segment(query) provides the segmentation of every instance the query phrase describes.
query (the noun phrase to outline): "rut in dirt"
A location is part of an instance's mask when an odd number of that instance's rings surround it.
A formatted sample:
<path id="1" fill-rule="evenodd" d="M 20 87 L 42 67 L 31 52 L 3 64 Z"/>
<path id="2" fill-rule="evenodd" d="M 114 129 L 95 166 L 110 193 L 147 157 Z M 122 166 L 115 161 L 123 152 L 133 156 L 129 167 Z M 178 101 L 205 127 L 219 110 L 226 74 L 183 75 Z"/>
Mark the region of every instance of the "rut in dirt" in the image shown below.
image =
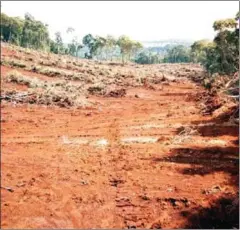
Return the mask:
<path id="1" fill-rule="evenodd" d="M 13 187 L 14 193 L 2 192 L 4 214 L 2 227 L 25 227 L 90 228 L 94 227 L 105 228 L 180 228 L 188 226 L 195 227 L 237 227 L 236 209 L 229 210 L 228 206 L 235 202 L 238 189 L 238 146 L 236 142 L 238 134 L 238 127 L 223 122 L 216 124 L 211 115 L 201 115 L 198 104 L 192 95 L 203 89 L 187 81 L 184 84 L 172 83 L 159 90 L 151 90 L 142 88 L 129 90 L 124 98 L 97 98 L 101 108 L 76 110 L 55 108 L 43 110 L 40 106 L 30 107 L 24 106 L 16 107 L 6 104 L 3 113 L 5 121 L 3 125 L 3 147 L 2 166 L 10 175 L 3 175 L 3 184 Z M 219 226 L 218 221 L 221 215 L 225 216 Z M 223 214 L 218 211 L 218 207 L 222 207 Z M 131 97 L 136 94 L 140 97 Z"/>

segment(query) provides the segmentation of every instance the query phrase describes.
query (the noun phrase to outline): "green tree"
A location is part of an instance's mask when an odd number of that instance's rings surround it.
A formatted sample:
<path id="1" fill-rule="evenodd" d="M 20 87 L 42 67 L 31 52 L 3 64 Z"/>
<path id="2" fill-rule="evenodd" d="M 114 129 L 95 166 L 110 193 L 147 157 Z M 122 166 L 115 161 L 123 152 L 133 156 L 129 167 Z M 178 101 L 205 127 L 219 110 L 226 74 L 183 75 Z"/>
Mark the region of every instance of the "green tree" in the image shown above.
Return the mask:
<path id="1" fill-rule="evenodd" d="M 131 42 L 130 38 L 124 35 L 120 37 L 119 36 L 119 40 L 118 38 L 117 44 L 120 48 L 121 53 L 122 57 L 122 62 L 124 65 L 125 61 L 125 56 L 130 53 L 131 49 Z"/>
<path id="2" fill-rule="evenodd" d="M 113 56 L 115 48 L 117 44 L 117 43 L 116 39 L 112 36 L 111 35 L 107 35 L 106 39 L 105 48 L 106 46 L 107 59 L 110 59 L 112 61 Z"/>
<path id="3" fill-rule="evenodd" d="M 136 56 L 136 55 L 143 47 L 143 46 L 140 42 L 134 41 L 131 42 L 131 47 L 130 56 L 131 54 L 130 58 L 129 58 L 130 60 L 131 56 Z"/>
<path id="4" fill-rule="evenodd" d="M 213 27 L 215 31 L 222 31 L 228 29 L 236 28 L 238 23 L 237 23 L 235 19 L 231 18 L 230 19 L 220 20 L 215 21 L 213 25 Z"/>
<path id="5" fill-rule="evenodd" d="M 86 53 L 85 56 L 88 58 L 92 59 L 93 57 L 93 56 L 97 55 L 98 51 L 102 49 L 106 44 L 106 39 L 103 37 L 97 36 L 95 37 L 91 34 L 87 34 L 89 35 L 84 36 L 82 41 L 84 45 L 88 47 L 89 51 L 89 54 Z"/>
<path id="6" fill-rule="evenodd" d="M 95 38 L 94 49 L 94 53 L 92 54 L 96 55 L 97 53 L 100 54 L 101 58 L 103 58 L 103 50 L 106 45 L 106 40 L 105 38 L 100 36 L 96 36 Z"/>
<path id="7" fill-rule="evenodd" d="M 141 52 L 136 56 L 135 61 L 136 63 L 143 64 L 156 64 L 161 62 L 161 59 L 159 55 L 155 53 L 151 52 L 141 51 L 143 52 Z"/>
<path id="8" fill-rule="evenodd" d="M 62 53 L 64 49 L 63 44 L 63 40 L 60 32 L 59 31 L 55 33 L 55 41 L 57 48 L 57 54 Z"/>
<path id="9" fill-rule="evenodd" d="M 163 62 L 168 63 L 187 63 L 191 61 L 190 54 L 190 50 L 189 48 L 182 45 L 179 45 L 169 49 L 164 57 Z"/>
<path id="10" fill-rule="evenodd" d="M 69 53 L 73 56 L 77 57 L 78 56 L 78 52 L 83 46 L 78 42 L 78 38 L 75 36 L 70 44 L 68 44 L 69 49 Z"/>
<path id="11" fill-rule="evenodd" d="M 23 28 L 23 24 L 24 24 L 23 20 L 17 17 L 8 17 L 6 14 L 2 13 L 1 14 L 1 37 L 3 41 L 12 43 L 20 46 L 22 33 Z"/>
<path id="12" fill-rule="evenodd" d="M 204 65 L 208 72 L 212 73 L 231 74 L 239 70 L 239 30 L 237 21 L 239 18 L 239 12 L 234 19 L 230 19 L 220 20 L 214 22 L 213 27 L 217 34 L 213 41 L 214 45 L 206 49 L 206 59 L 202 61 L 203 66 Z"/>
<path id="13" fill-rule="evenodd" d="M 88 34 L 84 36 L 82 42 L 87 48 L 88 46 L 89 51 L 89 55 L 88 53 L 85 53 L 85 57 L 92 59 L 93 57 L 94 52 L 95 54 L 95 46 L 96 40 L 93 36 L 92 34 Z"/>
<path id="14" fill-rule="evenodd" d="M 133 41 L 127 36 L 124 35 L 120 37 L 119 38 L 117 42 L 117 44 L 120 48 L 121 53 L 122 57 L 122 63 L 124 64 L 126 60 L 127 54 L 129 58 L 130 57 L 132 49 L 133 49 Z"/>
<path id="15" fill-rule="evenodd" d="M 58 54 L 58 46 L 56 42 L 52 40 L 50 40 L 50 52 L 57 54 Z"/>
<path id="16" fill-rule="evenodd" d="M 191 46 L 191 60 L 195 63 L 203 63 L 206 58 L 206 53 L 207 49 L 213 45 L 213 42 L 209 40 L 201 40 L 194 42 Z"/>
<path id="17" fill-rule="evenodd" d="M 47 26 L 40 21 L 35 20 L 33 16 L 28 13 L 26 13 L 22 32 L 21 41 L 21 45 L 24 47 L 30 48 L 47 50 L 49 47 L 49 34 Z"/>

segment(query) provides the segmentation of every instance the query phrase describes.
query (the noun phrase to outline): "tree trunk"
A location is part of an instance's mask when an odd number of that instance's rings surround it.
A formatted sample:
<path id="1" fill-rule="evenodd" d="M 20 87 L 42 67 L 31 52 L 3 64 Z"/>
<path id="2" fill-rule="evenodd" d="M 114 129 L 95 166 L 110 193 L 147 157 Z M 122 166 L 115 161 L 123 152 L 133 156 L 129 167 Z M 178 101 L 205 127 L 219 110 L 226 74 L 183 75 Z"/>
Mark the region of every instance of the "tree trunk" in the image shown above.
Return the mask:
<path id="1" fill-rule="evenodd" d="M 11 42 L 11 28 L 10 26 L 10 31 L 9 35 L 8 42 Z"/>

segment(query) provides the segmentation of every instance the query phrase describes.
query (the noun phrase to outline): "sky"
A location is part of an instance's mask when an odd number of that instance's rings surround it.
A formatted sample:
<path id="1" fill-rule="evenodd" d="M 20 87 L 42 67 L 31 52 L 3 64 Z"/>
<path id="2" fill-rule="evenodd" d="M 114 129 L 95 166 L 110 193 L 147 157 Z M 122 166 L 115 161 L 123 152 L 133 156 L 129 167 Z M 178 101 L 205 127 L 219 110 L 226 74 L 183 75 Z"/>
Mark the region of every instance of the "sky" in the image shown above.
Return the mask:
<path id="1" fill-rule="evenodd" d="M 134 40 L 143 41 L 153 41 L 167 39 L 182 39 L 192 41 L 203 39 L 213 39 L 215 34 L 212 27 L 214 21 L 219 19 L 230 18 L 234 17 L 239 9 L 239 1 L 170 1 L 78 1 L 1 1 L 1 12 L 5 13 L 10 16 L 18 16 L 23 17 L 27 11 L 38 20 L 48 24 L 51 37 L 53 37 L 56 31 L 60 31 L 68 43 L 71 35 L 66 34 L 66 29 L 71 26 L 76 30 L 72 36 L 77 35 L 80 39 L 85 35 L 89 33 L 95 35 L 104 36 L 110 34 L 116 37 L 123 35 L 127 35 Z"/>

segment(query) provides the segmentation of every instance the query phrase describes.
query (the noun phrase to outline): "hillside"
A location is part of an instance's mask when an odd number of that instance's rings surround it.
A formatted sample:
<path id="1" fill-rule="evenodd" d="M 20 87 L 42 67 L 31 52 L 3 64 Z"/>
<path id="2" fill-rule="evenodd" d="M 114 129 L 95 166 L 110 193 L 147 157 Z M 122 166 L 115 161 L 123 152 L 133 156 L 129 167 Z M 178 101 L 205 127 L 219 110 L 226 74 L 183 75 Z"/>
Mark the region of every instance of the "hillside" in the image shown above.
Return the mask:
<path id="1" fill-rule="evenodd" d="M 194 41 L 187 40 L 171 39 L 167 39 L 165 40 L 149 41 L 144 41 L 140 42 L 145 46 L 143 47 L 163 47 L 167 45 L 172 46 L 183 45 L 188 47 L 192 45 Z"/>
<path id="2" fill-rule="evenodd" d="M 84 102 L 87 101 L 86 96 L 92 94 L 107 96 L 113 91 L 124 90 L 128 88 L 142 86 L 147 84 L 150 88 L 158 87 L 157 83 L 164 82 L 176 82 L 184 78 L 188 78 L 200 76 L 204 74 L 203 68 L 196 64 L 162 64 L 151 66 L 139 65 L 131 63 L 124 65 L 117 63 L 94 61 L 83 59 L 78 59 L 65 55 L 60 56 L 48 53 L 27 50 L 23 48 L 2 44 L 3 51 L 1 60 L 4 67 L 2 71 L 14 69 L 18 71 L 12 74 L 17 76 L 8 76 L 5 84 L 11 86 L 15 83 L 26 85 L 30 84 L 29 93 L 34 95 L 35 101 L 37 96 L 42 98 L 41 103 L 45 103 L 43 98 L 45 97 L 44 93 L 46 92 L 47 96 L 54 96 L 57 90 L 58 97 L 62 96 L 69 101 L 69 105 L 81 105 L 80 97 Z M 12 92 L 4 88 L 2 93 L 11 94 Z M 28 82 L 17 82 L 23 80 Z M 6 79 L 3 75 L 3 81 Z M 33 87 L 30 86 L 33 81 Z M 17 92 L 12 93 L 16 94 Z"/>
<path id="3" fill-rule="evenodd" d="M 219 96 L 209 93 L 199 82 L 206 73 L 198 64 L 166 64 L 140 65 L 131 63 L 103 62 L 41 52 L 1 43 L 1 124 L 2 128 L 1 181 L 1 228 L 8 228 L 175 228 L 238 228 L 238 125 L 230 121 L 225 112 L 232 108 L 236 108 L 236 104 L 232 103 L 225 104 Z"/>

